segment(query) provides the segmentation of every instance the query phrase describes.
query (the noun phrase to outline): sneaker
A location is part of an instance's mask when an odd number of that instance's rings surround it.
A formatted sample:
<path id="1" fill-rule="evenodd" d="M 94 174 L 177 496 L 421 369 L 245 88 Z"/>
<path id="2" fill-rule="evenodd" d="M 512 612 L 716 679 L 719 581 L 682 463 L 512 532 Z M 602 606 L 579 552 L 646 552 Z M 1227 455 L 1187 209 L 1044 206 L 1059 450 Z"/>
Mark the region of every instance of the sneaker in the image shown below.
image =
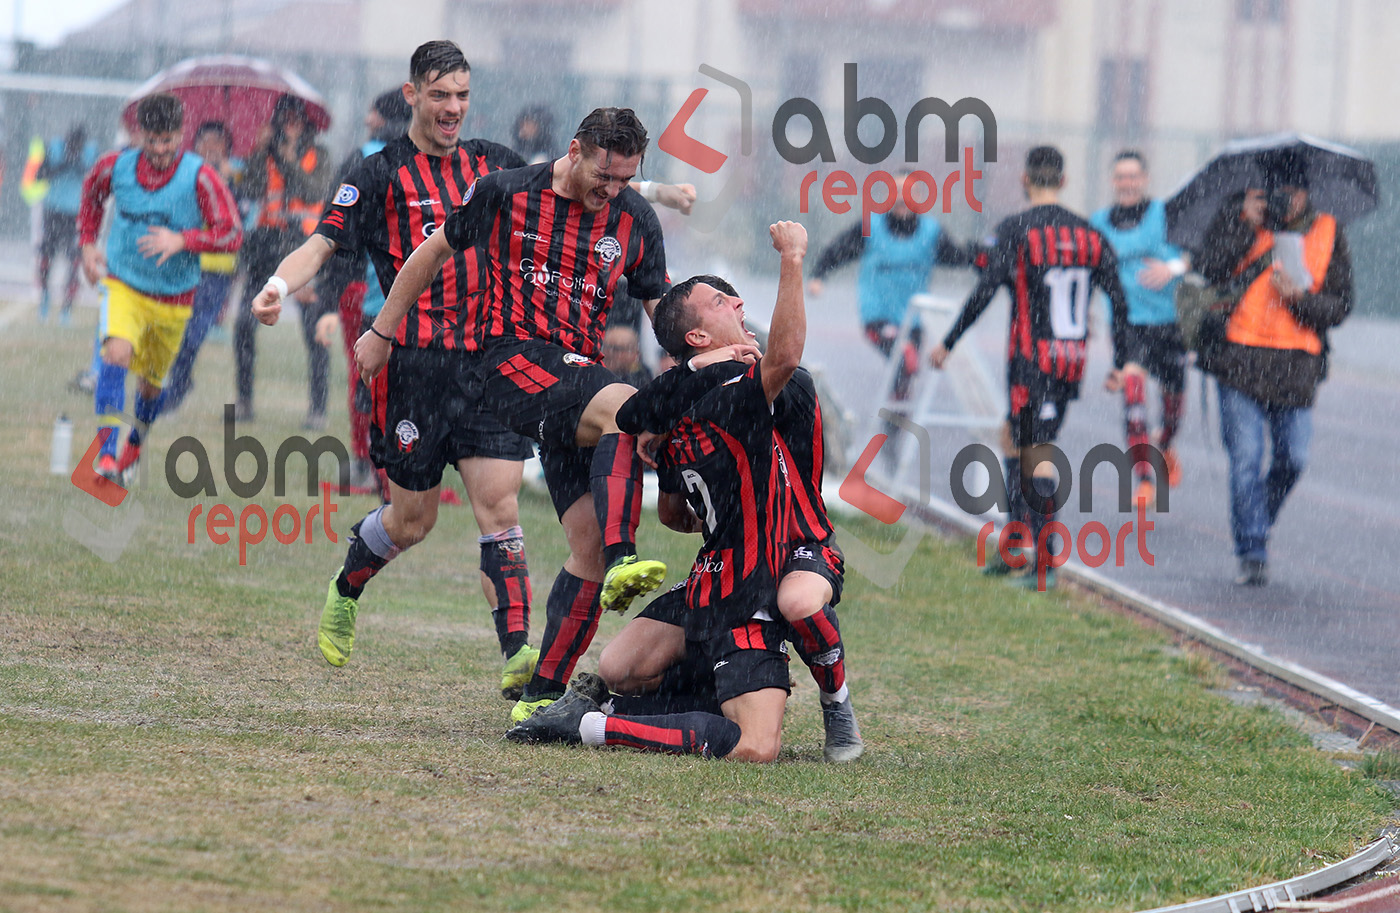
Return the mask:
<path id="1" fill-rule="evenodd" d="M 41 323 L 47 321 L 48 316 L 50 309 L 50 295 L 49 291 L 45 290 L 41 292 L 38 314 L 38 318 Z"/>
<path id="2" fill-rule="evenodd" d="M 841 763 L 854 761 L 863 754 L 864 748 L 849 696 L 845 701 L 821 704 L 822 717 L 825 734 L 824 757 L 828 763 Z"/>
<path id="3" fill-rule="evenodd" d="M 340 596 L 336 583 L 342 567 L 332 578 L 318 628 L 318 645 L 323 656 L 330 665 L 340 667 L 346 663 L 353 648 L 358 605 L 356 598 Z"/>
<path id="4" fill-rule="evenodd" d="M 999 539 L 1000 533 L 988 537 L 985 543 L 984 562 L 980 572 L 986 576 L 1004 576 L 1021 572 L 1028 566 L 1023 562 L 1020 568 L 1011 567 L 1002 557 L 999 546 Z M 1008 553 L 1012 555 L 1018 555 L 1028 559 L 1031 557 L 1029 550 L 1021 548 L 1007 548 Z"/>
<path id="5" fill-rule="evenodd" d="M 120 484 L 121 474 L 115 457 L 109 454 L 102 454 L 98 460 L 97 471 L 98 475 L 114 483 Z"/>
<path id="6" fill-rule="evenodd" d="M 1178 488 L 1181 482 L 1183 474 L 1180 461 L 1177 453 L 1173 447 L 1163 451 L 1163 457 L 1166 465 L 1168 482 L 1169 488 Z"/>
<path id="7" fill-rule="evenodd" d="M 657 589 L 665 579 L 666 569 L 665 563 L 652 560 L 641 560 L 635 555 L 628 555 L 615 562 L 606 572 L 600 593 L 600 605 L 605 610 L 625 613 L 635 597 L 643 595 Z"/>
<path id="8" fill-rule="evenodd" d="M 1263 560 L 1248 558 L 1241 558 L 1239 562 L 1239 571 L 1234 581 L 1235 585 L 1242 586 L 1262 587 L 1268 585 L 1267 563 Z"/>
<path id="9" fill-rule="evenodd" d="M 518 701 L 521 697 L 525 687 L 533 676 L 539 657 L 538 649 L 527 644 L 519 648 L 505 663 L 501 683 L 501 694 L 504 699 Z"/>
<path id="10" fill-rule="evenodd" d="M 563 695 L 556 693 L 537 697 L 527 700 L 523 698 L 519 699 L 512 709 L 510 717 L 512 723 L 521 723 L 529 719 L 534 713 L 547 707 L 561 699 Z"/>
<path id="11" fill-rule="evenodd" d="M 77 373 L 68 383 L 69 390 L 79 393 L 90 395 L 95 391 L 96 383 L 96 375 L 88 371 L 84 370 Z"/>
<path id="12" fill-rule="evenodd" d="M 590 712 L 603 712 L 601 704 L 609 698 L 608 688 L 600 677 L 592 673 L 582 673 L 576 677 L 563 697 L 553 701 L 507 731 L 504 737 L 511 741 L 523 743 L 561 742 L 569 744 L 579 744 L 582 740 L 579 729 L 583 717 Z"/>
<path id="13" fill-rule="evenodd" d="M 141 454 L 141 444 L 132 444 L 128 441 L 124 446 L 115 467 L 122 485 L 130 488 L 130 483 L 135 477 Z"/>
<path id="14" fill-rule="evenodd" d="M 1150 480 L 1141 479 L 1135 490 L 1133 503 L 1135 509 L 1140 505 L 1146 510 L 1154 509 L 1156 498 L 1156 491 L 1155 486 Z"/>
<path id="15" fill-rule="evenodd" d="M 453 488 L 447 485 L 440 486 L 439 503 L 451 506 L 460 506 L 463 502 L 461 498 Z"/>

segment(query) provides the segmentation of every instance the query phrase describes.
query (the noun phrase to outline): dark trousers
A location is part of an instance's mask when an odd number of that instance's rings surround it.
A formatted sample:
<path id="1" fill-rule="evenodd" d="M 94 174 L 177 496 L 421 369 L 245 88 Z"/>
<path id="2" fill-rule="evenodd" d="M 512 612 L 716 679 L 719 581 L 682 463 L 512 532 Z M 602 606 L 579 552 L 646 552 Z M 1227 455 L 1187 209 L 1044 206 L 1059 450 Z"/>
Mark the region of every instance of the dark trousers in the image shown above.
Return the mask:
<path id="1" fill-rule="evenodd" d="M 235 321 L 234 344 L 236 367 L 236 388 L 239 401 L 251 403 L 253 398 L 254 367 L 256 357 L 255 334 L 258 322 L 251 312 L 252 301 L 262 289 L 283 258 L 305 240 L 298 232 L 256 228 L 247 236 L 240 255 L 247 272 L 244 301 Z M 315 341 L 315 325 L 321 314 L 316 304 L 300 305 L 302 331 L 308 362 L 309 412 L 325 413 L 328 393 L 329 351 Z"/>

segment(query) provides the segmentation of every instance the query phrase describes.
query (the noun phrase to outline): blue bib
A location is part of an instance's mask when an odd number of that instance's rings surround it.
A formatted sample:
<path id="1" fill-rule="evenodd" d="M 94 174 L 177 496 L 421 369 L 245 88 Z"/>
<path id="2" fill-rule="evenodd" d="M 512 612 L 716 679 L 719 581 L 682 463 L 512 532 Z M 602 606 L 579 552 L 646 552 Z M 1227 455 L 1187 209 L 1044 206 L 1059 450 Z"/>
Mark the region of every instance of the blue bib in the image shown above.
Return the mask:
<path id="1" fill-rule="evenodd" d="M 1118 258 L 1118 272 L 1128 303 L 1128 322 L 1137 325 L 1159 325 L 1175 322 L 1177 318 L 1175 299 L 1178 280 L 1174 279 L 1160 290 L 1149 290 L 1141 284 L 1137 276 L 1147 258 L 1170 261 L 1181 256 L 1180 250 L 1166 241 L 1167 228 L 1164 204 L 1159 200 L 1151 200 L 1141 221 L 1135 227 L 1124 229 L 1113 228 L 1109 218 L 1110 208 L 1101 209 L 1091 217 L 1090 222 L 1109 242 Z"/>
<path id="2" fill-rule="evenodd" d="M 366 255 L 366 283 L 367 287 L 362 307 L 363 314 L 370 317 L 377 316 L 383 308 L 386 299 L 371 259 Z M 382 150 L 387 145 L 384 141 L 371 139 L 363 144 L 361 148 L 362 157 L 366 158 Z"/>
<path id="3" fill-rule="evenodd" d="M 203 216 L 198 203 L 197 176 L 203 160 L 192 152 L 183 154 L 171 179 L 158 190 L 147 190 L 140 185 L 136 172 L 140 149 L 132 148 L 121 153 L 114 166 L 112 176 L 112 221 L 107 246 L 108 269 L 110 274 L 137 291 L 150 296 L 173 297 L 192 290 L 198 283 L 200 276 L 199 256 L 186 250 L 157 266 L 157 257 L 144 258 L 137 246 L 138 240 L 147 233 L 150 226 L 158 225 L 179 232 L 203 228 Z"/>
<path id="4" fill-rule="evenodd" d="M 871 233 L 865 244 L 858 281 L 858 290 L 860 317 L 863 324 L 884 321 L 903 323 L 910 296 L 925 290 L 936 256 L 941 227 L 934 218 L 920 216 L 913 236 L 903 237 L 891 233 L 886 213 L 871 215 Z"/>

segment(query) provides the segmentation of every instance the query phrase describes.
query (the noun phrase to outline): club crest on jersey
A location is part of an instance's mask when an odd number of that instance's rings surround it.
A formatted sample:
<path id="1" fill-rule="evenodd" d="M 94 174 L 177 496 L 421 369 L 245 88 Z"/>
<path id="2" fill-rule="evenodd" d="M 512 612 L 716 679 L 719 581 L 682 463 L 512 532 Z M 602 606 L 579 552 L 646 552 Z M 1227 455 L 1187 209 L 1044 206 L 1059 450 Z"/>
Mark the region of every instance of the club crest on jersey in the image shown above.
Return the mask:
<path id="1" fill-rule="evenodd" d="M 395 429 L 399 449 L 403 452 L 410 453 L 420 436 L 418 428 L 410 421 L 403 420 L 398 423 Z"/>
<path id="2" fill-rule="evenodd" d="M 359 190 L 355 186 L 348 184 L 341 184 L 337 191 L 334 200 L 334 204 L 342 206 L 352 206 L 359 200 Z"/>
<path id="3" fill-rule="evenodd" d="M 614 236 L 604 236 L 595 244 L 594 251 L 595 255 L 605 264 L 611 263 L 622 255 L 622 248 L 620 243 Z"/>
<path id="4" fill-rule="evenodd" d="M 582 367 L 594 364 L 593 360 L 576 353 L 564 353 L 563 360 L 565 364 Z"/>
<path id="5" fill-rule="evenodd" d="M 464 194 L 460 205 L 466 205 L 471 199 L 474 194 L 476 186 L 476 182 L 473 182 L 468 188 L 465 194 Z"/>

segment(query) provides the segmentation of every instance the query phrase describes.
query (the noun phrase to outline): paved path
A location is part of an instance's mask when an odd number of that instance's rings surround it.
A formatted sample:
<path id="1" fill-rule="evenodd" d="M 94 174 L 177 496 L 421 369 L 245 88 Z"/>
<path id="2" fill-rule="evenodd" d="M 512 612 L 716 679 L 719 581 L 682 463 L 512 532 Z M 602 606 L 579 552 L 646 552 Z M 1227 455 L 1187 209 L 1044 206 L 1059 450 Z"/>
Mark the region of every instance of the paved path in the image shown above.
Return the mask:
<path id="1" fill-rule="evenodd" d="M 1315 431 L 1310 466 L 1283 511 L 1271 542 L 1271 584 L 1262 590 L 1232 586 L 1235 564 L 1228 530 L 1226 460 L 1218 440 L 1218 412 L 1212 383 L 1208 410 L 1201 412 L 1200 373 L 1194 372 L 1188 395 L 1188 420 L 1177 445 L 1186 471 L 1181 487 L 1172 491 L 1168 513 L 1156 516 L 1146 542 L 1156 561 L 1149 567 L 1131 550 L 1123 568 L 1106 565 L 1099 570 L 1113 579 L 1210 622 L 1238 639 L 1351 686 L 1394 707 L 1400 707 L 1400 419 L 1400 324 L 1356 317 L 1332 335 L 1335 354 L 1332 376 L 1322 387 L 1314 413 Z M 877 389 L 884 366 L 856 333 L 853 280 L 829 283 L 824 296 L 809 302 L 808 361 L 821 368 L 860 428 L 872 409 L 870 391 Z M 1102 391 L 1101 382 L 1111 362 L 1102 342 L 1091 353 L 1091 368 L 1080 400 L 1073 404 L 1061 443 L 1077 473 L 1081 456 L 1096 443 L 1124 444 L 1120 400 Z M 1003 397 L 1006 308 L 1003 295 L 964 342 L 981 352 Z M 937 428 L 933 431 L 933 494 L 951 502 L 949 471 L 956 450 L 976 439 L 966 430 Z M 1071 508 L 1066 518 L 1072 530 L 1094 518 L 1116 531 L 1128 517 L 1116 512 L 1113 472 L 1100 469 L 1094 490 L 1094 511 L 1088 517 Z M 773 280 L 747 282 L 749 310 L 765 317 L 771 308 Z M 941 289 L 960 302 L 966 283 Z M 858 451 L 868 440 L 868 434 L 854 442 Z M 907 473 L 904 484 L 917 485 L 917 479 Z"/>

